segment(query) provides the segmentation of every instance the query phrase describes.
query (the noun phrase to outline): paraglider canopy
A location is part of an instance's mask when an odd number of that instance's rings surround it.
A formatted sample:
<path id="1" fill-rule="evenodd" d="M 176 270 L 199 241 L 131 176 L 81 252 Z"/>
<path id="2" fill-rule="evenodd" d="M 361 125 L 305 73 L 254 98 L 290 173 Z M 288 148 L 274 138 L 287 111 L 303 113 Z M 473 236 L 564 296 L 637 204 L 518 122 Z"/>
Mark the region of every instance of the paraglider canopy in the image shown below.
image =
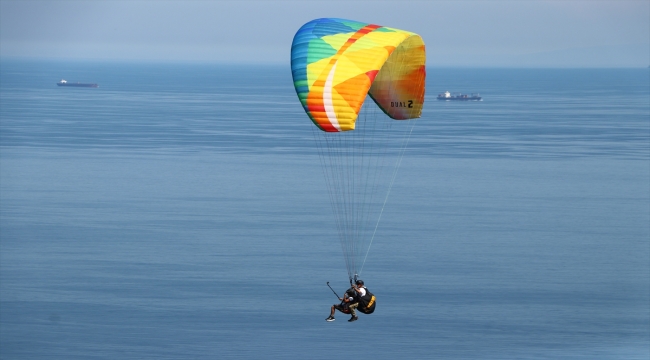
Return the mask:
<path id="1" fill-rule="evenodd" d="M 349 20 L 330 18 L 324 18 L 311 21 L 301 27 L 294 37 L 291 53 L 291 63 L 294 82 L 298 96 L 305 110 L 314 123 L 323 131 L 334 132 L 354 130 L 357 117 L 367 94 L 371 97 L 385 114 L 394 119 L 401 120 L 420 117 L 424 98 L 425 62 L 425 46 L 420 36 L 412 32 Z"/>

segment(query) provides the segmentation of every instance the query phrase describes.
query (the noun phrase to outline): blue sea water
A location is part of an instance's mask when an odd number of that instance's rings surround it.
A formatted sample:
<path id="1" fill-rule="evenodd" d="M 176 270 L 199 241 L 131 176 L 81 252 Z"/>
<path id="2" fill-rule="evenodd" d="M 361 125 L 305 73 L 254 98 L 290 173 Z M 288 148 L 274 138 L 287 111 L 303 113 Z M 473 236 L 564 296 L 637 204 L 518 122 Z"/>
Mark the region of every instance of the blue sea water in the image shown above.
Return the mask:
<path id="1" fill-rule="evenodd" d="M 427 96 L 423 117 L 417 122 L 362 275 L 369 289 L 379 297 L 376 312 L 350 324 L 341 313 L 333 324 L 324 321 L 336 299 L 325 283 L 343 293 L 348 279 L 310 126 L 294 92 L 289 67 L 39 62 L 2 62 L 0 69 L 0 359 L 259 359 L 361 357 L 373 359 L 644 359 L 650 358 L 650 74 L 648 69 L 428 69 Z M 483 102 L 440 102 L 434 97 L 445 90 L 481 93 Z M 54 84 L 60 80 L 100 83 L 98 89 L 60 88 Z"/>

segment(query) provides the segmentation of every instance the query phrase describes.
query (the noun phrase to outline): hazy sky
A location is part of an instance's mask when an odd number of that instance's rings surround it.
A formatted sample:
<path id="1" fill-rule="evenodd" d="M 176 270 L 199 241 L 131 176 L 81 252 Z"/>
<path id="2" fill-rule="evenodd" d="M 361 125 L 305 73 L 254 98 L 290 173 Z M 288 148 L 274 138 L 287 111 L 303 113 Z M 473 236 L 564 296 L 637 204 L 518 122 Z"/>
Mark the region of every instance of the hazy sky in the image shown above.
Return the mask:
<path id="1" fill-rule="evenodd" d="M 360 1 L 356 0 L 234 1 L 23 1 L 0 0 L 0 57 L 109 60 L 221 62 L 230 63 L 287 63 L 293 36 L 300 26 L 312 19 L 322 17 L 340 17 L 409 30 L 420 34 L 427 44 L 428 66 L 500 66 L 647 67 L 650 63 L 650 0 L 514 1 L 475 0 L 471 1 Z"/>

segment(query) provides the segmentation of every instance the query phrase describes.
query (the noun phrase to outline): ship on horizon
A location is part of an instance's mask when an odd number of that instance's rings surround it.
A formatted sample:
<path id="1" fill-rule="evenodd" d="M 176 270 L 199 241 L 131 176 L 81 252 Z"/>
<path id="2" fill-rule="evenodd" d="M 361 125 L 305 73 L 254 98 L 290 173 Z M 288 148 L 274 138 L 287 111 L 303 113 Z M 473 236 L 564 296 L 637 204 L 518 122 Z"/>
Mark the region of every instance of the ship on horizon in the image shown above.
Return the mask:
<path id="1" fill-rule="evenodd" d="M 57 85 L 60 86 L 79 87 L 86 87 L 97 88 L 99 84 L 93 83 L 67 82 L 66 80 L 62 79 L 61 81 L 57 82 Z"/>
<path id="2" fill-rule="evenodd" d="M 479 94 L 475 94 L 467 95 L 463 94 L 453 95 L 448 91 L 446 91 L 446 92 L 437 96 L 438 101 L 439 100 L 451 100 L 472 101 L 482 101 L 482 97 L 479 96 Z"/>

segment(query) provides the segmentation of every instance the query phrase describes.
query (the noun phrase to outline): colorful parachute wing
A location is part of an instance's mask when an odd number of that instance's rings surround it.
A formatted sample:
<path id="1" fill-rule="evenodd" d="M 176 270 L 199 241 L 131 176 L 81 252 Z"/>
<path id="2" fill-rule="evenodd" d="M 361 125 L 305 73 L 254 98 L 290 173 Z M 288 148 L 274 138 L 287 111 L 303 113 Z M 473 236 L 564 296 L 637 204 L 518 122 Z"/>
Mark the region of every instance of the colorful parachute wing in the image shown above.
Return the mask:
<path id="1" fill-rule="evenodd" d="M 397 120 L 402 120 L 420 117 L 424 98 L 426 73 L 425 68 L 425 46 L 420 36 L 411 32 L 376 25 L 341 19 L 323 18 L 311 21 L 301 27 L 294 37 L 291 53 L 291 62 L 294 84 L 299 98 L 305 110 L 313 122 L 323 131 L 334 132 L 354 130 L 357 117 L 367 94 L 390 117 Z"/>

